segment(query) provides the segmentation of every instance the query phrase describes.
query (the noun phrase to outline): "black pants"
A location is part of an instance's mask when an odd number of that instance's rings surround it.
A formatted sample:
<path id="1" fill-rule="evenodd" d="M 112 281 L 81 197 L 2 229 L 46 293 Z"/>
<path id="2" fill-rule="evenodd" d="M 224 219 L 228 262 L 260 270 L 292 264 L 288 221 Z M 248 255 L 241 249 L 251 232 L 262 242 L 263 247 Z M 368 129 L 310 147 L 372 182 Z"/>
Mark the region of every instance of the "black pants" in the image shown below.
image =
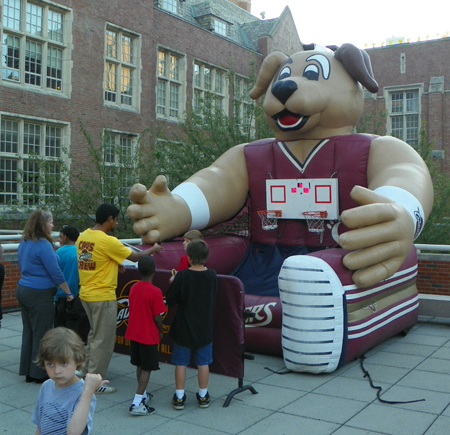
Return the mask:
<path id="1" fill-rule="evenodd" d="M 55 306 L 55 317 L 54 326 L 56 327 L 61 326 L 66 327 L 81 335 L 81 330 L 80 325 L 87 317 L 86 313 L 84 309 L 78 296 L 71 301 L 67 301 L 66 298 L 60 298 L 56 301 Z"/>

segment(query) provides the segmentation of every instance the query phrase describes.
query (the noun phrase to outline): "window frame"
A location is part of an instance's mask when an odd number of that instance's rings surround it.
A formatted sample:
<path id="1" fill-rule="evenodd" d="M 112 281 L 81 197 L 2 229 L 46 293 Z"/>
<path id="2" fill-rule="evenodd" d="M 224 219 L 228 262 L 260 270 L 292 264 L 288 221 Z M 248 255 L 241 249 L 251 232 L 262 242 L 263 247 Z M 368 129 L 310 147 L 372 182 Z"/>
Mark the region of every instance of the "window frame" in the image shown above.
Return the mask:
<path id="1" fill-rule="evenodd" d="M 102 87 L 103 93 L 103 102 L 105 106 L 118 108 L 127 110 L 140 111 L 140 97 L 141 43 L 141 35 L 110 23 L 106 23 L 104 35 L 104 70 Z M 108 44 L 108 34 L 115 34 L 114 54 L 110 54 L 111 50 L 111 44 Z M 131 93 L 124 91 L 124 87 L 128 86 L 123 84 L 123 80 L 128 80 Z M 126 46 L 130 47 L 129 54 L 124 49 Z M 113 88 L 109 89 L 109 84 L 113 84 Z M 129 41 L 129 45 L 125 44 L 125 41 Z M 114 81 L 107 79 L 113 77 Z"/>
<path id="2" fill-rule="evenodd" d="M 183 119 L 185 110 L 186 94 L 186 58 L 184 54 L 178 52 L 162 46 L 157 46 L 156 79 L 156 87 L 155 91 L 156 99 L 155 111 L 157 119 L 161 119 L 178 122 Z M 161 55 L 164 55 L 164 63 L 161 62 Z M 176 68 L 173 67 L 173 60 L 176 60 Z M 173 92 L 176 88 L 178 93 Z M 175 101 L 176 107 L 173 105 Z"/>
<path id="3" fill-rule="evenodd" d="M 422 106 L 421 101 L 423 93 L 423 84 L 414 84 L 400 87 L 396 86 L 388 87 L 384 88 L 384 95 L 386 103 L 386 109 L 388 114 L 387 119 L 387 130 L 388 134 L 398 138 L 417 149 L 419 145 L 420 140 L 421 118 L 422 120 L 421 112 Z M 393 111 L 393 102 L 392 97 L 397 94 L 398 95 L 402 94 L 402 110 L 397 112 Z M 417 103 L 413 110 L 409 110 L 406 106 L 408 101 L 413 101 L 407 99 L 407 93 L 417 93 Z M 398 121 L 393 120 L 401 120 L 401 134 L 394 134 L 394 124 Z M 415 126 L 412 127 L 408 126 L 408 120 L 412 120 L 415 116 Z M 410 131 L 414 130 L 416 132 L 411 136 Z"/>
<path id="4" fill-rule="evenodd" d="M 52 163 L 61 170 L 64 165 L 70 167 L 69 149 L 70 133 L 70 123 L 35 117 L 31 117 L 5 112 L 0 112 L 0 147 L 3 166 L 8 161 L 11 165 L 11 175 L 6 176 L 5 168 L 0 168 L 0 183 L 2 189 L 5 182 L 11 186 L 10 190 L 5 189 L 0 194 L 2 198 L 2 209 L 9 209 L 15 204 L 33 206 L 40 205 L 45 198 L 53 196 L 58 192 L 45 190 L 50 187 L 45 184 L 45 177 L 48 173 L 48 165 L 44 168 L 38 166 L 43 161 Z M 5 133 L 16 133 L 15 141 L 10 141 L 10 149 L 3 149 Z M 17 125 L 17 130 L 4 130 L 4 122 L 9 122 Z M 24 180 L 21 173 L 26 174 L 28 179 L 35 177 L 35 182 Z M 51 134 L 50 130 L 59 131 L 59 135 Z M 32 192 L 25 191 L 29 182 Z M 55 148 L 55 142 L 59 141 L 59 145 Z M 31 168 L 28 172 L 26 167 Z M 59 172 L 55 168 L 55 173 Z M 59 176 L 63 176 L 62 171 Z M 44 181 L 39 181 L 40 177 Z"/>
<path id="5" fill-rule="evenodd" d="M 3 1 L 1 26 L 2 48 L 3 56 L 1 85 L 25 88 L 27 90 L 35 91 L 70 97 L 71 89 L 71 69 L 67 67 L 71 55 L 73 10 L 65 6 L 45 0 L 33 2 L 26 0 L 14 0 L 19 9 L 15 8 L 16 14 L 13 27 L 9 25 L 10 18 L 6 11 L 10 10 Z M 63 29 L 53 29 L 52 25 L 61 25 Z M 8 39 L 15 40 L 14 45 L 9 45 Z M 28 58 L 29 53 L 35 54 L 32 59 Z M 12 55 L 8 56 L 11 50 Z"/>

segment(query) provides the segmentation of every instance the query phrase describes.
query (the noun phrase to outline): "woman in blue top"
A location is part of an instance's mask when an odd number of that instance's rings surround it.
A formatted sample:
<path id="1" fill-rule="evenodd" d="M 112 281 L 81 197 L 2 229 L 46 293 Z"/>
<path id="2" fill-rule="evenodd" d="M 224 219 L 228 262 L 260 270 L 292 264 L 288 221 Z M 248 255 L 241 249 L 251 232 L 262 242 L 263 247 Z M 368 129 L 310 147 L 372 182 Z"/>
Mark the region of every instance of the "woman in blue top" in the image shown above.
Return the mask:
<path id="1" fill-rule="evenodd" d="M 55 252 L 51 233 L 53 226 L 53 218 L 52 213 L 38 209 L 31 213 L 24 228 L 22 238 L 18 248 L 18 256 L 21 275 L 16 291 L 16 296 L 20 306 L 23 325 L 22 342 L 19 375 L 26 375 L 26 382 L 41 383 L 47 379 L 46 371 L 35 364 L 37 354 L 40 342 L 46 331 L 53 328 L 54 316 L 54 305 L 53 301 L 56 291 L 56 286 L 61 287 L 67 295 L 67 300 L 72 300 L 73 298 L 64 276 L 60 269 Z"/>

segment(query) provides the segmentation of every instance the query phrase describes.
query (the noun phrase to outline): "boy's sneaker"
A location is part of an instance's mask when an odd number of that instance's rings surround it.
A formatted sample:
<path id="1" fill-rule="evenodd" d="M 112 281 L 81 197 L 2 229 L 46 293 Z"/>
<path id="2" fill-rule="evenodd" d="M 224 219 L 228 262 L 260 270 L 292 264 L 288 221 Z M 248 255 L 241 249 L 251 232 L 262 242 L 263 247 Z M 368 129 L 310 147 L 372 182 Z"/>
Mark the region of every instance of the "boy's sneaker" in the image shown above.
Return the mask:
<path id="1" fill-rule="evenodd" d="M 185 403 L 186 399 L 186 395 L 185 393 L 182 399 L 178 399 L 175 393 L 172 400 L 172 405 L 175 410 L 183 410 L 184 408 Z"/>
<path id="2" fill-rule="evenodd" d="M 146 393 L 147 396 L 146 399 L 142 399 L 144 400 L 144 404 L 147 405 L 148 405 L 148 404 L 152 398 L 154 396 L 151 393 L 147 392 Z"/>
<path id="3" fill-rule="evenodd" d="M 210 406 L 210 397 L 208 391 L 205 396 L 203 398 L 199 396 L 199 393 L 196 393 L 196 395 L 199 407 L 202 408 L 206 408 Z"/>
<path id="4" fill-rule="evenodd" d="M 138 416 L 149 415 L 155 413 L 155 408 L 147 406 L 144 401 L 144 399 L 143 399 L 140 405 L 137 406 L 132 404 L 129 409 L 129 413 L 134 416 Z"/>
<path id="5" fill-rule="evenodd" d="M 116 389 L 117 388 L 106 385 L 101 385 L 95 392 L 95 394 L 111 394 L 116 392 Z"/>

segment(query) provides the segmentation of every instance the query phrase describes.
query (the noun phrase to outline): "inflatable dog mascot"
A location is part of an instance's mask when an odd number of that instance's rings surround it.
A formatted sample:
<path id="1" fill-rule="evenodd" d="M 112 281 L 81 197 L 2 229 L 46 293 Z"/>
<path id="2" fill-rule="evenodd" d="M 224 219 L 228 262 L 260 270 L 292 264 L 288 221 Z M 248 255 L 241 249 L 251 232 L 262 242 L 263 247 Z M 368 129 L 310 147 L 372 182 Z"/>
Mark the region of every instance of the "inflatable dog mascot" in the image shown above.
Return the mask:
<path id="1" fill-rule="evenodd" d="M 251 236 L 249 250 L 239 269 L 247 293 L 280 296 L 282 305 L 282 347 L 286 366 L 293 370 L 317 373 L 330 372 L 386 339 L 414 325 L 417 321 L 418 297 L 415 281 L 417 266 L 413 242 L 419 234 L 432 207 L 433 199 L 432 183 L 426 165 L 411 146 L 395 138 L 352 133 L 363 112 L 363 86 L 375 94 L 379 88 L 373 77 L 368 54 L 350 44 L 344 44 L 334 53 L 324 48 L 303 51 L 288 57 L 279 52 L 271 53 L 264 61 L 250 96 L 255 100 L 265 93 L 264 112 L 276 138 L 238 145 L 227 151 L 209 167 L 201 170 L 170 192 L 163 176 L 157 177 L 150 190 L 136 184 L 129 193 L 133 203 L 128 210 L 129 216 L 135 220 L 134 229 L 147 244 L 180 235 L 191 228 L 202 229 L 233 218 L 249 200 Z M 256 211 L 266 209 L 266 179 L 329 179 L 338 178 L 339 220 L 326 222 L 323 234 L 309 232 L 304 219 L 281 219 L 277 229 L 264 231 Z"/>

